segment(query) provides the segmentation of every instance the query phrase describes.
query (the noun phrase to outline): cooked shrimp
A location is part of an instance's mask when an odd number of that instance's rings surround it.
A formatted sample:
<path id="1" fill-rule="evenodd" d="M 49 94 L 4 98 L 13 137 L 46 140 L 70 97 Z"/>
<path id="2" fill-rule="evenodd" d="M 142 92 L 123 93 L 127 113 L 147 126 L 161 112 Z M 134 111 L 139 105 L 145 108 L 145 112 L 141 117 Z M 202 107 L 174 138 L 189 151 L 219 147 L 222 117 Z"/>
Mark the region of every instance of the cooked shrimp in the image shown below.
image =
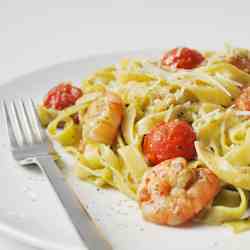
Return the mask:
<path id="1" fill-rule="evenodd" d="M 244 89 L 241 94 L 236 100 L 235 103 L 237 108 L 244 111 L 250 111 L 250 87 L 248 87 Z"/>
<path id="2" fill-rule="evenodd" d="M 193 218 L 195 216 L 212 201 L 220 189 L 220 185 L 219 180 L 209 169 L 204 167 L 200 168 L 187 168 L 187 161 L 183 158 L 179 158 L 164 161 L 154 167 L 146 172 L 140 185 L 138 191 L 138 198 L 140 207 L 143 215 L 146 220 L 159 224 L 170 225 L 174 226 L 182 224 Z"/>
<path id="3" fill-rule="evenodd" d="M 250 73 L 250 51 L 246 49 L 239 48 L 234 48 L 229 56 L 227 56 L 226 61 L 227 61 L 235 66 L 240 69 L 246 72 L 246 73 Z"/>
<path id="4" fill-rule="evenodd" d="M 88 141 L 102 143 L 111 145 L 114 141 L 117 135 L 119 127 L 121 123 L 123 115 L 123 103 L 120 97 L 115 94 L 110 92 L 106 92 L 101 97 L 96 100 L 92 102 L 83 118 L 83 142 Z"/>

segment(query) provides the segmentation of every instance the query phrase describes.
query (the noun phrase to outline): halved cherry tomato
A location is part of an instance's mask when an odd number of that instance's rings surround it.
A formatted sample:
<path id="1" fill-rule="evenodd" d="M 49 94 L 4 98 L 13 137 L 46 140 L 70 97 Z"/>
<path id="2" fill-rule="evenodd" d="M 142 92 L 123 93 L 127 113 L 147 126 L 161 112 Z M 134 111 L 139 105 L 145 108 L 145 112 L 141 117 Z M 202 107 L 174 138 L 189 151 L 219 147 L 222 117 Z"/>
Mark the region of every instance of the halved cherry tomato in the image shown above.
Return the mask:
<path id="1" fill-rule="evenodd" d="M 250 111 L 250 87 L 248 87 L 244 89 L 241 94 L 236 100 L 235 103 L 237 108 L 244 111 Z"/>
<path id="2" fill-rule="evenodd" d="M 195 68 L 200 65 L 203 61 L 204 59 L 203 55 L 199 52 L 193 49 L 182 47 L 178 48 L 175 48 L 171 50 L 166 52 L 162 57 L 161 61 L 161 65 L 163 66 L 180 69 L 191 69 Z"/>
<path id="3" fill-rule="evenodd" d="M 76 100 L 81 97 L 83 93 L 81 89 L 73 86 L 72 85 L 71 83 L 62 83 L 50 90 L 45 98 L 44 97 L 43 105 L 48 108 L 52 108 L 57 110 L 61 110 L 75 104 Z"/>
<path id="4" fill-rule="evenodd" d="M 143 146 L 143 151 L 147 159 L 153 164 L 157 164 L 165 160 L 177 157 L 183 157 L 188 160 L 195 159 L 196 153 L 194 143 L 195 139 L 196 141 L 196 136 L 192 128 L 186 121 L 180 120 L 175 120 L 168 123 L 163 122 L 152 128 L 150 132 L 144 137 Z"/>

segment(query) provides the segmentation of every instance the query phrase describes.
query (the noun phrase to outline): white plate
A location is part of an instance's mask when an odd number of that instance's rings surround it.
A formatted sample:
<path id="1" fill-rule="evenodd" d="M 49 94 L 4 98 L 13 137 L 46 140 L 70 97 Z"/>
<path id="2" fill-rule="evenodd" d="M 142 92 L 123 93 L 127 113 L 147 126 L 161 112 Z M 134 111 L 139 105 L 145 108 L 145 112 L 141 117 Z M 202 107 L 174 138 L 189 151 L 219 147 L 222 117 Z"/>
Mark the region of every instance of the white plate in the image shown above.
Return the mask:
<path id="1" fill-rule="evenodd" d="M 233 249 L 245 250 L 250 248 L 250 232 L 235 235 L 228 229 L 223 227 L 203 226 L 198 226 L 187 228 L 172 228 L 155 225 L 144 222 L 135 202 L 129 200 L 121 194 L 115 191 L 98 190 L 95 186 L 79 181 L 74 178 L 69 178 L 80 199 L 101 228 L 116 250 L 150 250 L 154 249 L 161 250 L 173 250 L 177 249 L 204 250 L 212 249 L 217 250 Z M 6 145 L 6 133 L 1 124 L 0 133 L 0 157 L 1 161 L 0 180 L 0 231 L 32 245 L 47 249 L 76 250 L 82 247 L 61 205 L 49 184 L 37 168 L 29 169 L 18 166 L 12 158 Z M 46 92 L 57 83 L 63 80 L 71 80 L 77 84 L 90 73 L 99 68 L 116 62 L 123 57 L 157 57 L 161 51 L 157 50 L 146 50 L 148 51 L 128 52 L 90 57 L 86 59 L 56 65 L 18 78 L 0 87 L 0 99 L 12 99 L 22 97 L 34 97 L 38 102 Z"/>

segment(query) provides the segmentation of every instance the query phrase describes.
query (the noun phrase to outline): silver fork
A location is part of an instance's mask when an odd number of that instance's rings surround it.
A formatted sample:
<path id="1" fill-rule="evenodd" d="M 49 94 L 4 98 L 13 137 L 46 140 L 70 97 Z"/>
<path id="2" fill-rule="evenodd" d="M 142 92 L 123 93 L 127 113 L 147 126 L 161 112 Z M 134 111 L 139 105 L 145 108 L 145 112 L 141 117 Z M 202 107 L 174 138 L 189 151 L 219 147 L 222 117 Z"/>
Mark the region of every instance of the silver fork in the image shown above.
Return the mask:
<path id="1" fill-rule="evenodd" d="M 50 154 L 48 152 L 49 141 L 45 132 L 40 126 L 40 125 L 33 100 L 29 99 L 25 101 L 19 100 L 11 102 L 7 105 L 4 101 L 1 104 L 9 136 L 10 148 L 14 158 L 17 161 L 22 165 L 26 165 L 35 164 L 39 166 L 47 177 L 65 209 L 78 234 L 87 246 L 89 250 L 111 250 L 112 248 L 108 242 L 103 237 L 96 225 L 82 205 L 80 203 L 78 199 L 67 184 L 61 172 L 56 165 Z"/>

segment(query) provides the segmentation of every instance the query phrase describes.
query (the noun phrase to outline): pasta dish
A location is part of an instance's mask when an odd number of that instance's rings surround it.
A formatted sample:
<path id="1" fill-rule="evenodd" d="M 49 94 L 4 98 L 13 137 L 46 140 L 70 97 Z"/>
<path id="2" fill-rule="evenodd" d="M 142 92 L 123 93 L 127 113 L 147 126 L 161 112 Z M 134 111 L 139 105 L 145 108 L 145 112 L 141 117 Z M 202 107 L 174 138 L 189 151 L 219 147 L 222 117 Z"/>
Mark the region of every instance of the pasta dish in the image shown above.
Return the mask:
<path id="1" fill-rule="evenodd" d="M 131 58 L 122 59 L 119 63 L 98 70 L 84 80 L 78 88 L 71 82 L 63 82 L 49 91 L 37 109 L 42 125 L 46 127 L 51 138 L 63 146 L 66 152 L 72 154 L 75 160 L 75 174 L 82 180 L 90 182 L 100 187 L 112 187 L 137 201 L 145 220 L 158 224 L 173 226 L 179 226 L 189 222 L 212 224 L 223 224 L 231 226 L 236 233 L 250 229 L 250 221 L 247 214 L 250 180 L 250 50 L 226 46 L 223 51 L 208 51 L 200 52 L 194 49 L 182 47 L 168 50 L 159 58 L 154 60 Z"/>

